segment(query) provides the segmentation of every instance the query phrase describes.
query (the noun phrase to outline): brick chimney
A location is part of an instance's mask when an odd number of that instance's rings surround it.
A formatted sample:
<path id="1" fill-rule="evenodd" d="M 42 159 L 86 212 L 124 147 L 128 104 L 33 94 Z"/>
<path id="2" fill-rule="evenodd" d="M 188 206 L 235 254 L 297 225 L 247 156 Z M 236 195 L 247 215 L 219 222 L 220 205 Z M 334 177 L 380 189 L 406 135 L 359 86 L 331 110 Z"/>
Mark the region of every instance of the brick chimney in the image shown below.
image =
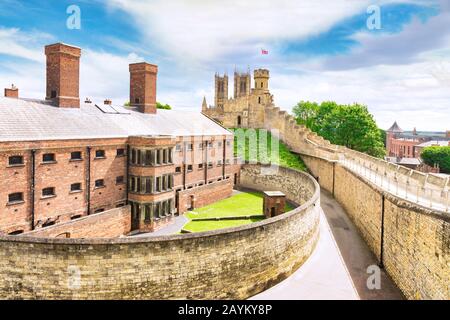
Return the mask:
<path id="1" fill-rule="evenodd" d="M 156 113 L 156 86 L 158 67 L 155 65 L 143 62 L 144 63 L 135 63 L 129 65 L 130 77 L 130 105 L 138 108 L 140 112 L 154 114 Z"/>
<path id="2" fill-rule="evenodd" d="M 112 105 L 112 100 L 108 99 L 105 99 L 104 102 L 105 105 Z"/>
<path id="3" fill-rule="evenodd" d="M 11 88 L 5 88 L 4 91 L 4 95 L 5 97 L 14 98 L 18 98 L 18 88 L 13 85 L 12 83 Z"/>
<path id="4" fill-rule="evenodd" d="M 80 108 L 79 89 L 79 64 L 81 53 L 81 48 L 75 47 L 60 43 L 45 46 L 45 52 L 47 60 L 46 69 L 47 75 L 46 96 L 46 100 L 52 100 L 56 106 L 64 108 Z"/>

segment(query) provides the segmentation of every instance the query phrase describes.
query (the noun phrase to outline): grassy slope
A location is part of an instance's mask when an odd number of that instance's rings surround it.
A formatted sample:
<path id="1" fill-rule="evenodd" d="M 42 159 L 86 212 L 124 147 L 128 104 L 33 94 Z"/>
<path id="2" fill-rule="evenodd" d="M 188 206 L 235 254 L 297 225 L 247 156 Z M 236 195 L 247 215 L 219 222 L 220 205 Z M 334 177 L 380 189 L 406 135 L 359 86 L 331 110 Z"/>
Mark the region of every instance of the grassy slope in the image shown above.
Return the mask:
<path id="1" fill-rule="evenodd" d="M 238 152 L 238 144 L 237 140 L 238 138 L 235 134 L 234 152 L 235 156 L 242 155 L 245 161 L 257 161 L 263 163 L 272 163 L 280 165 L 285 167 L 297 169 L 302 171 L 306 171 L 306 167 L 305 165 L 299 156 L 291 152 L 286 145 L 281 142 L 278 138 L 271 136 L 270 132 L 267 132 L 267 152 L 262 151 L 258 155 L 258 148 L 260 141 L 260 130 L 256 130 L 257 141 L 251 144 L 249 142 L 249 136 L 247 135 L 245 139 L 245 151 L 239 150 L 241 152 Z M 279 149 L 279 158 L 275 155 L 271 155 L 271 151 L 272 139 L 274 139 L 274 143 L 278 143 Z M 247 129 L 229 129 L 233 131 L 240 130 L 247 132 Z M 252 156 L 253 154 L 257 154 L 256 158 Z M 268 152 L 271 156 L 269 158 L 267 155 Z"/>

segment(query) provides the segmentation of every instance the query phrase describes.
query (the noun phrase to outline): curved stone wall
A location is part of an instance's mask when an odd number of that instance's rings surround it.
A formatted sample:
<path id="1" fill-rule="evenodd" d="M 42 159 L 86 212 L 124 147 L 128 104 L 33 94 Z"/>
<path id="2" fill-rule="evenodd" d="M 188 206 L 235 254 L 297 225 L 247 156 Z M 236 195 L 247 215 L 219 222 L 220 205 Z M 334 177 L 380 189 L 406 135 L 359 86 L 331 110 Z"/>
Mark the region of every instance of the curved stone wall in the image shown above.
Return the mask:
<path id="1" fill-rule="evenodd" d="M 302 205 L 288 213 L 256 223 L 239 227 L 201 233 L 153 238 L 85 239 L 40 239 L 21 236 L 0 236 L 0 298 L 50 299 L 243 299 L 260 292 L 282 280 L 298 268 L 312 254 L 319 235 L 319 206 L 320 196 L 318 184 L 307 174 L 284 168 L 267 174 L 266 168 L 255 166 L 244 166 L 241 177 L 244 186 L 260 189 L 282 190 L 287 194 L 288 199 Z"/>

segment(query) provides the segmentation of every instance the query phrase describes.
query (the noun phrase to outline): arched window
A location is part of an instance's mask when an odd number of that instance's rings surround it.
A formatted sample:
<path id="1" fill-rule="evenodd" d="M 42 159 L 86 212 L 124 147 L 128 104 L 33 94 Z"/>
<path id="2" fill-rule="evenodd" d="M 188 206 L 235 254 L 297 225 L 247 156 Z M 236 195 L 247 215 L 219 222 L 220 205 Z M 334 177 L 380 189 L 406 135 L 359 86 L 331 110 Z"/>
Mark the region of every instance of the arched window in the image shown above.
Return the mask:
<path id="1" fill-rule="evenodd" d="M 242 122 L 241 120 L 241 116 L 238 116 L 237 119 L 237 126 L 240 127 Z"/>
<path id="2" fill-rule="evenodd" d="M 261 97 L 258 97 L 258 103 L 261 104 Z"/>

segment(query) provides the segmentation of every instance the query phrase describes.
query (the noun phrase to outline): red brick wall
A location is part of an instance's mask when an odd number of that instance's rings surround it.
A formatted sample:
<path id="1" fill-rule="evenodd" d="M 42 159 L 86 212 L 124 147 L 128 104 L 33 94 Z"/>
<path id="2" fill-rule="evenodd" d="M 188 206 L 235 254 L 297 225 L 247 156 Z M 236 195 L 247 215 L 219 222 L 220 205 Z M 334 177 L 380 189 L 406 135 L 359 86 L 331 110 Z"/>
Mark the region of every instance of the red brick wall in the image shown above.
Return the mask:
<path id="1" fill-rule="evenodd" d="M 191 195 L 194 199 L 194 208 L 199 208 L 210 204 L 223 199 L 230 197 L 232 194 L 233 183 L 232 178 L 214 183 L 191 189 L 187 189 L 179 192 L 179 209 L 181 214 L 187 211 L 191 203 Z"/>
<path id="2" fill-rule="evenodd" d="M 64 238 L 68 237 L 73 238 L 110 238 L 117 237 L 129 233 L 131 229 L 131 215 L 129 206 L 124 206 L 124 207 L 112 209 L 101 213 L 91 215 L 74 220 L 29 232 L 27 232 L 23 235 L 35 237 L 59 237 Z"/>
<path id="3" fill-rule="evenodd" d="M 0 229 L 6 233 L 9 233 L 18 230 L 31 230 L 29 211 L 30 213 L 30 152 L 26 150 L 16 150 L 18 151 L 0 152 Z M 8 166 L 8 157 L 15 155 L 22 155 L 24 158 L 24 165 L 11 167 Z M 8 195 L 17 192 L 22 192 L 23 194 L 24 202 L 11 205 L 8 204 Z"/>
<path id="4" fill-rule="evenodd" d="M 12 142 L 0 143 L 0 231 L 7 233 L 23 230 L 27 231 L 31 230 L 31 150 L 36 149 L 35 171 L 35 227 L 40 228 L 43 223 L 51 221 L 58 223 L 69 221 L 74 215 L 87 215 L 87 147 L 91 147 L 90 187 L 90 212 L 94 213 L 98 209 L 111 209 L 124 202 L 127 197 L 126 184 L 116 185 L 116 177 L 123 176 L 126 183 L 126 165 L 127 157 L 116 157 L 116 149 L 121 148 L 126 149 L 127 138 L 117 139 L 75 140 L 28 142 Z M 224 136 L 193 138 L 195 137 L 178 138 L 178 143 L 183 140 L 192 141 L 194 150 L 186 152 L 186 165 L 193 163 L 193 171 L 186 174 L 186 187 L 194 186 L 193 190 L 188 188 L 186 194 L 193 192 L 198 193 L 200 198 L 208 196 L 208 192 L 203 189 L 197 191 L 197 186 L 205 183 L 205 159 L 208 154 L 208 161 L 213 161 L 213 168 L 208 169 L 208 181 L 216 182 L 223 177 L 223 165 L 218 167 L 218 161 L 223 159 Z M 181 166 L 184 158 L 184 152 L 174 152 L 174 165 L 163 166 L 156 168 L 146 168 L 130 167 L 130 174 L 144 173 L 150 175 L 174 172 L 176 166 Z M 230 177 L 230 182 L 224 194 L 231 194 L 235 173 L 239 173 L 239 165 L 233 165 L 233 147 L 226 144 L 226 159 L 230 159 L 231 165 L 225 165 L 225 175 Z M 25 202 L 8 206 L 8 195 L 14 192 L 23 192 Z M 24 166 L 7 167 L 8 159 L 12 155 L 24 155 Z M 55 153 L 56 163 L 42 164 L 42 157 L 44 153 Z M 56 197 L 42 198 L 42 189 L 54 186 Z M 183 188 L 182 174 L 174 174 L 174 190 Z M 199 150 L 198 144 L 202 141 L 214 140 L 213 148 L 205 150 Z M 81 151 L 83 160 L 79 161 L 71 161 L 70 156 L 72 151 Z M 70 186 L 74 183 L 81 183 L 82 192 L 71 193 Z M 105 159 L 95 159 L 95 151 L 100 149 L 105 151 Z M 104 179 L 105 187 L 95 188 L 96 179 Z M 204 163 L 204 169 L 198 170 L 198 163 Z M 212 194 L 210 203 L 216 201 L 217 197 Z M 214 189 L 209 184 L 207 190 L 211 190 L 214 195 Z M 155 140 L 155 144 L 166 142 Z M 139 143 L 134 137 L 132 142 Z M 183 204 L 183 213 L 187 205 Z M 167 193 L 171 197 L 174 193 Z M 220 148 L 219 141 L 223 144 Z"/>
<path id="5" fill-rule="evenodd" d="M 0 143 L 0 230 L 6 233 L 22 230 L 27 231 L 31 229 L 31 150 L 36 149 L 35 170 L 35 224 L 38 229 L 49 220 L 59 222 L 69 221 L 73 215 L 87 215 L 87 190 L 86 186 L 87 174 L 87 158 L 86 150 L 87 146 L 91 146 L 91 212 L 98 208 L 110 209 L 126 200 L 126 185 L 116 185 L 116 177 L 122 175 L 126 182 L 126 157 L 116 157 L 116 148 L 126 148 L 126 139 L 97 139 L 93 140 L 23 142 Z M 24 192 L 24 202 L 12 205 L 8 204 L 8 195 L 15 192 Z M 24 155 L 24 166 L 8 167 L 8 158 L 13 155 Z M 42 164 L 42 157 L 43 153 L 55 153 L 56 163 Z M 47 198 L 42 197 L 42 189 L 47 187 L 54 187 L 56 196 Z M 71 151 L 81 151 L 83 160 L 79 161 L 70 161 Z M 96 149 L 103 149 L 106 153 L 106 159 L 94 160 Z M 81 183 L 83 192 L 71 193 L 70 187 L 72 183 Z M 105 179 L 105 188 L 95 189 L 95 179 Z"/>
<path id="6" fill-rule="evenodd" d="M 116 145 L 112 146 L 103 146 L 93 147 L 91 151 L 91 212 L 102 208 L 106 210 L 113 208 L 119 203 L 126 201 L 127 194 L 126 183 L 127 179 L 126 175 L 127 157 L 116 157 L 116 152 L 117 148 L 122 148 L 126 149 L 126 145 Z M 95 159 L 95 150 L 105 150 L 105 159 Z M 98 188 L 95 187 L 95 181 L 102 178 L 106 187 Z M 116 184 L 116 177 L 120 176 L 124 177 L 124 184 Z"/>
<path id="7" fill-rule="evenodd" d="M 174 178 L 174 185 L 175 189 L 183 187 L 183 170 L 186 170 L 186 178 L 185 183 L 186 187 L 207 183 L 210 181 L 216 181 L 223 178 L 224 174 L 223 164 L 229 159 L 231 165 L 225 165 L 225 176 L 231 176 L 236 172 L 236 168 L 232 166 L 234 157 L 233 148 L 233 138 L 224 136 L 206 136 L 204 137 L 186 137 L 178 139 L 177 144 L 181 144 L 181 151 L 174 151 L 174 159 L 175 167 L 181 167 L 181 173 L 175 173 Z M 213 148 L 200 149 L 199 144 L 208 141 L 213 141 Z M 184 143 L 193 144 L 193 150 L 184 150 Z M 227 138 L 230 139 L 230 146 L 223 140 Z M 192 171 L 188 171 L 188 164 L 192 164 Z M 207 163 L 212 162 L 212 168 L 208 168 Z M 199 169 L 199 164 L 203 164 L 203 168 Z M 187 166 L 183 167 L 183 161 L 185 161 Z M 205 166 L 206 168 L 206 182 L 205 179 Z M 224 157 L 224 145 L 225 147 L 225 160 Z M 218 165 L 220 160 L 223 165 Z"/>

